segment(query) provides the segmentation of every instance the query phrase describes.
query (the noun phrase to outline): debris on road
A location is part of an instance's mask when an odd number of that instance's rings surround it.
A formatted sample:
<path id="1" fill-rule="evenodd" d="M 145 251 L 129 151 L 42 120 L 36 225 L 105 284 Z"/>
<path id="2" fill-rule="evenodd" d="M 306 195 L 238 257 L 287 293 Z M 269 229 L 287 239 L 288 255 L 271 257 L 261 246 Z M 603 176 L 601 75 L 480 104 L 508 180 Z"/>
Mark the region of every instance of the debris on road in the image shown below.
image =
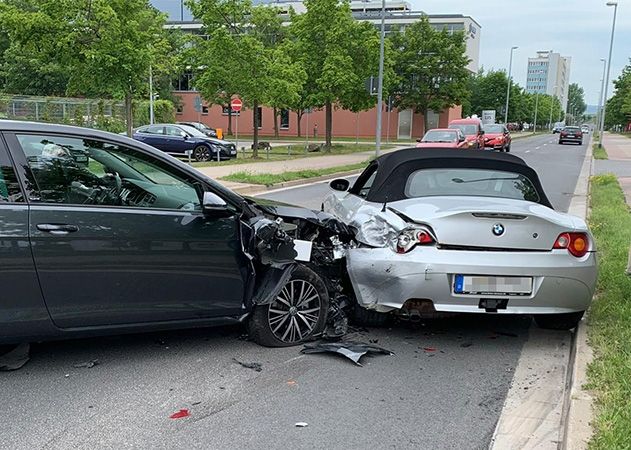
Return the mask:
<path id="1" fill-rule="evenodd" d="M 474 344 L 471 342 L 465 342 L 461 344 L 460 347 L 467 348 L 472 346 Z"/>
<path id="2" fill-rule="evenodd" d="M 169 416 L 170 419 L 178 419 L 188 417 L 190 416 L 190 413 L 188 409 L 180 409 L 180 410 L 176 412 Z"/>
<path id="3" fill-rule="evenodd" d="M 363 366 L 359 361 L 362 356 L 368 353 L 390 355 L 394 355 L 394 353 L 383 348 L 362 342 L 346 341 L 341 342 L 322 342 L 311 344 L 305 344 L 301 352 L 302 354 L 321 353 L 329 352 L 341 354 L 354 362 L 357 366 Z"/>
<path id="4" fill-rule="evenodd" d="M 423 347 L 423 350 L 426 352 L 436 352 L 437 350 L 436 348 L 430 347 Z"/>
<path id="5" fill-rule="evenodd" d="M 497 335 L 509 337 L 518 337 L 518 335 L 516 333 L 500 331 L 492 331 Z"/>
<path id="6" fill-rule="evenodd" d="M 29 354 L 30 350 L 30 344 L 26 343 L 23 343 L 18 345 L 10 351 L 0 356 L 0 371 L 12 371 L 17 370 L 24 366 L 28 362 L 30 358 Z"/>
<path id="7" fill-rule="evenodd" d="M 233 357 L 233 361 L 245 368 L 252 369 L 258 372 L 262 372 L 262 364 L 261 364 L 257 362 L 244 362 L 240 361 Z"/>
<path id="8" fill-rule="evenodd" d="M 297 422 L 296 424 L 295 422 L 295 427 L 301 427 L 299 428 L 306 427 L 308 426 L 308 423 L 304 422 Z"/>
<path id="9" fill-rule="evenodd" d="M 91 368 L 100 364 L 100 361 L 97 359 L 93 360 L 92 360 L 81 363 L 75 364 L 72 366 L 75 368 Z"/>
<path id="10" fill-rule="evenodd" d="M 286 383 L 287 385 L 292 386 L 297 385 L 297 382 L 294 380 L 288 380 Z"/>

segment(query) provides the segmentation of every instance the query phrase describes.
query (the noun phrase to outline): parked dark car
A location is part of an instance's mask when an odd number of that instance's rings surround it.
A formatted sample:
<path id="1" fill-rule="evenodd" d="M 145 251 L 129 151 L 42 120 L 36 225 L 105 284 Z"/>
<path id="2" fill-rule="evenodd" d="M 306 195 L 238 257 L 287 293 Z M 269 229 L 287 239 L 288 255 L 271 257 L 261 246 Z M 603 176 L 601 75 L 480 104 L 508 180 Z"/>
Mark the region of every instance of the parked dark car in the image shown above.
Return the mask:
<path id="1" fill-rule="evenodd" d="M 176 122 L 177 124 L 190 126 L 195 128 L 197 129 L 206 135 L 213 138 L 218 138 L 217 130 L 215 128 L 209 127 L 205 124 L 200 122 Z"/>
<path id="2" fill-rule="evenodd" d="M 349 228 L 328 214 L 295 207 L 261 205 L 237 195 L 188 165 L 148 145 L 116 134 L 68 126 L 0 120 L 0 232 L 2 236 L 0 282 L 4 288 L 0 308 L 0 345 L 21 342 L 246 322 L 252 339 L 265 346 L 292 346 L 322 332 L 338 314 L 328 315 L 343 295 L 343 260 L 335 253 L 353 240 Z"/>
<path id="3" fill-rule="evenodd" d="M 567 142 L 575 142 L 580 144 L 578 145 L 582 145 L 583 139 L 583 134 L 580 127 L 576 126 L 566 126 L 561 130 L 559 138 L 559 144 L 563 144 Z"/>
<path id="4" fill-rule="evenodd" d="M 172 124 L 155 124 L 140 127 L 134 131 L 133 138 L 170 154 L 177 155 L 184 155 L 190 152 L 192 157 L 197 161 L 203 161 L 216 160 L 219 153 L 219 159 L 224 160 L 236 157 L 237 153 L 236 147 L 233 143 L 209 137 L 195 128 L 186 125 Z"/>

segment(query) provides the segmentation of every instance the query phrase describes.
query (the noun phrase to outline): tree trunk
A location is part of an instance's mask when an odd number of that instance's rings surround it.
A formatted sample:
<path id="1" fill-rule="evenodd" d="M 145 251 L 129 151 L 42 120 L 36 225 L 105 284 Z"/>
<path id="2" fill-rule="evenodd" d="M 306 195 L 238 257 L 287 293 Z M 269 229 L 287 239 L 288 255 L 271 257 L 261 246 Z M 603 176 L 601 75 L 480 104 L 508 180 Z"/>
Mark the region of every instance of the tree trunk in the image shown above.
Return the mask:
<path id="1" fill-rule="evenodd" d="M 253 151 L 252 158 L 258 158 L 258 120 L 258 101 L 254 99 L 253 104 Z"/>
<path id="2" fill-rule="evenodd" d="M 229 102 L 228 107 L 228 122 L 227 135 L 232 135 L 232 109 Z"/>
<path id="3" fill-rule="evenodd" d="M 277 138 L 279 137 L 278 118 L 278 111 L 276 107 L 273 107 L 273 111 L 274 119 L 273 123 L 274 129 L 274 137 Z"/>
<path id="4" fill-rule="evenodd" d="M 132 98 L 132 93 L 129 91 L 125 93 L 125 112 L 127 131 L 127 135 L 132 138 L 133 130 L 133 121 Z"/>
<path id="5" fill-rule="evenodd" d="M 429 127 L 428 109 L 424 109 L 423 112 L 423 129 L 419 137 L 422 138 L 427 131 Z M 412 115 L 412 121 L 413 119 L 413 113 Z"/>
<path id="6" fill-rule="evenodd" d="M 326 151 L 330 151 L 332 146 L 332 108 L 333 110 L 332 102 L 327 101 L 325 105 L 325 147 Z"/>
<path id="7" fill-rule="evenodd" d="M 297 137 L 301 137 L 301 122 L 303 114 L 303 112 L 301 111 L 296 111 L 297 119 Z M 308 134 L 308 129 L 307 132 Z"/>

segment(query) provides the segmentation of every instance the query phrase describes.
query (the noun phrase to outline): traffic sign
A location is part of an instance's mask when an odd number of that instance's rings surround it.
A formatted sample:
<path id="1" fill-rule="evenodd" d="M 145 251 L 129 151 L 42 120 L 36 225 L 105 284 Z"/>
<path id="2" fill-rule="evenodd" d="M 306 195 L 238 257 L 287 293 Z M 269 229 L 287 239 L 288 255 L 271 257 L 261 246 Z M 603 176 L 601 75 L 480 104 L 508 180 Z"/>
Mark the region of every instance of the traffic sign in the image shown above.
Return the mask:
<path id="1" fill-rule="evenodd" d="M 230 105 L 233 112 L 239 112 L 242 108 L 242 102 L 240 99 L 236 98 L 231 101 Z"/>

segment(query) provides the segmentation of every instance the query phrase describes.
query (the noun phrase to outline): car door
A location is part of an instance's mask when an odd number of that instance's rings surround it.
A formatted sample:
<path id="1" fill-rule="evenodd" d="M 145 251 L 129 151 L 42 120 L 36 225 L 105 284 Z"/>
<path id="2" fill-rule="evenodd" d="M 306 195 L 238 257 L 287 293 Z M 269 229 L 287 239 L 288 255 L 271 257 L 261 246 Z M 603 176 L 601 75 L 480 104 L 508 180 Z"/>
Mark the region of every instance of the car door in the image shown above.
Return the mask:
<path id="1" fill-rule="evenodd" d="M 50 318 L 42 297 L 33 260 L 28 234 L 28 205 L 20 186 L 12 163 L 1 135 L 0 138 L 0 284 L 2 288 L 2 294 L 0 298 L 0 341 L 8 338 L 13 339 L 19 336 L 30 336 L 38 334 L 45 334 L 50 322 Z"/>
<path id="2" fill-rule="evenodd" d="M 21 170 L 20 175 L 31 202 L 29 228 L 35 264 L 46 305 L 55 324 L 63 328 L 106 326 L 233 316 L 242 313 L 244 285 L 242 269 L 244 263 L 239 240 L 237 210 L 230 216 L 208 217 L 201 213 L 199 181 L 172 163 L 140 148 L 77 135 L 15 133 L 6 137 Z M 79 165 L 71 154 L 86 154 L 85 162 Z"/>
<path id="3" fill-rule="evenodd" d="M 180 154 L 184 153 L 192 147 L 191 143 L 189 142 L 189 138 L 188 134 L 178 127 L 172 126 L 165 126 L 166 146 L 163 150 L 170 153 L 175 153 Z"/>
<path id="4" fill-rule="evenodd" d="M 168 144 L 167 139 L 165 135 L 164 126 L 158 125 L 153 125 L 142 128 L 137 131 L 134 136 L 135 139 L 152 146 L 156 148 L 164 151 Z"/>

